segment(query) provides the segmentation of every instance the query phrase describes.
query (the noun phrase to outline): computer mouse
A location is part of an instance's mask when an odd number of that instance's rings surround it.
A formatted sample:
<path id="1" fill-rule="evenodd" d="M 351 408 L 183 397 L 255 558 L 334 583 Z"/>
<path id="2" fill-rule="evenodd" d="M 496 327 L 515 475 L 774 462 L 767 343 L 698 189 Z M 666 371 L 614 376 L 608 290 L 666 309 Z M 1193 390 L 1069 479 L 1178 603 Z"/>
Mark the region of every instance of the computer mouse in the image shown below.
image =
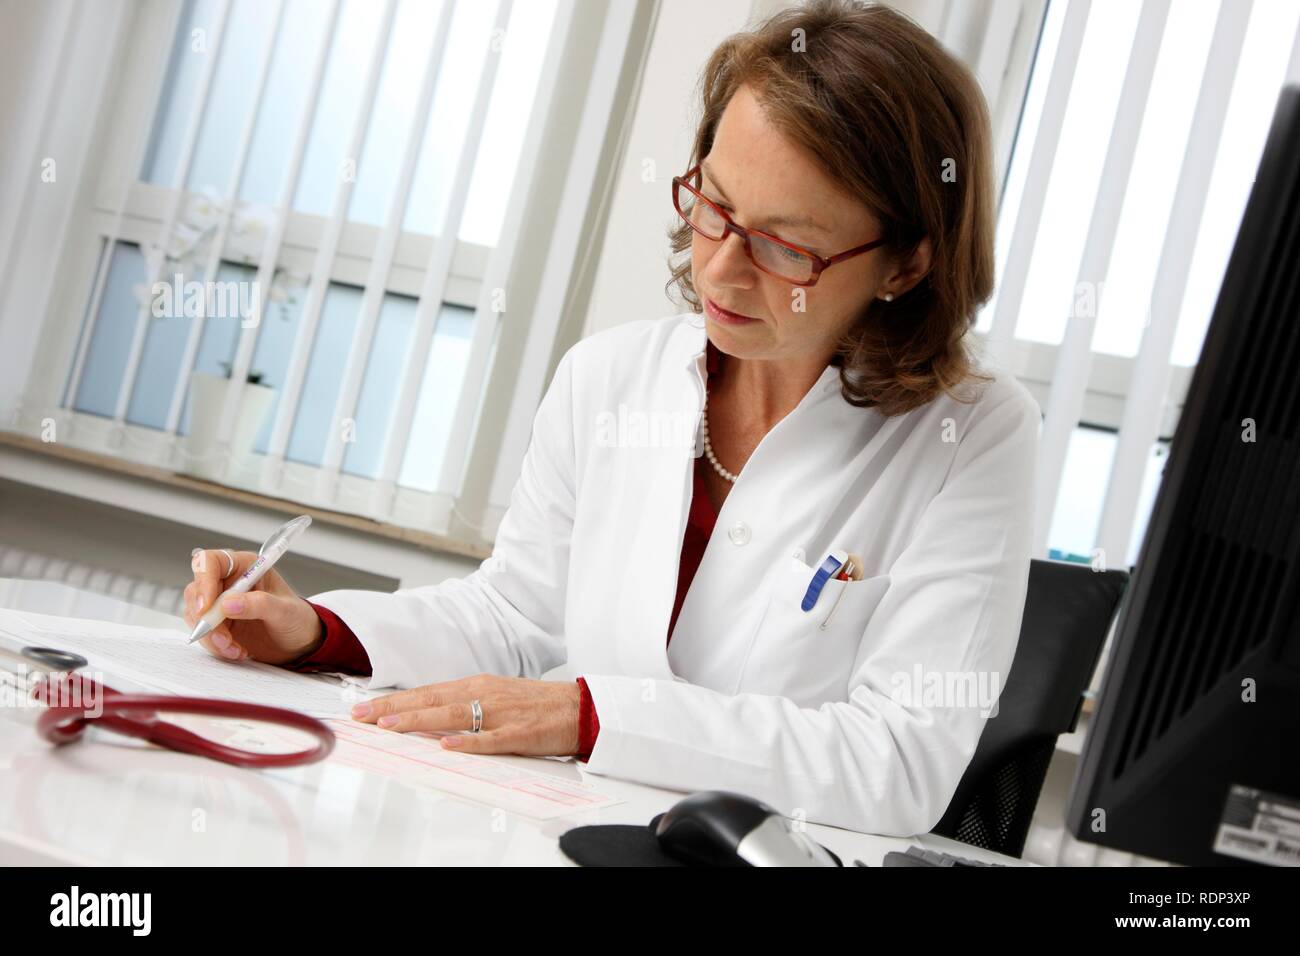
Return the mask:
<path id="1" fill-rule="evenodd" d="M 841 866 L 837 858 L 801 831 L 794 829 L 793 823 L 768 804 L 740 794 L 721 791 L 710 791 L 691 795 L 681 800 L 659 818 L 655 833 L 664 852 L 687 864 L 706 866 Z"/>

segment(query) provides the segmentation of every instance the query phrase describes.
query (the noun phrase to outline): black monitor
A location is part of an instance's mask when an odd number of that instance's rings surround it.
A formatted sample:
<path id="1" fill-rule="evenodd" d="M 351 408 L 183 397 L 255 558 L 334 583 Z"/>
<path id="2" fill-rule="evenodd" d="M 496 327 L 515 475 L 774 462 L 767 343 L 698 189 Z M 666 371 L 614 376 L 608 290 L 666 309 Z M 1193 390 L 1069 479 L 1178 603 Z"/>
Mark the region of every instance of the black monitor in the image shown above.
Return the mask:
<path id="1" fill-rule="evenodd" d="M 1147 533 L 1118 617 L 1097 708 L 1085 742 L 1067 813 L 1067 830 L 1079 839 L 1158 859 L 1190 865 L 1300 864 L 1300 450 L 1300 85 L 1284 87 L 1169 455 Z"/>

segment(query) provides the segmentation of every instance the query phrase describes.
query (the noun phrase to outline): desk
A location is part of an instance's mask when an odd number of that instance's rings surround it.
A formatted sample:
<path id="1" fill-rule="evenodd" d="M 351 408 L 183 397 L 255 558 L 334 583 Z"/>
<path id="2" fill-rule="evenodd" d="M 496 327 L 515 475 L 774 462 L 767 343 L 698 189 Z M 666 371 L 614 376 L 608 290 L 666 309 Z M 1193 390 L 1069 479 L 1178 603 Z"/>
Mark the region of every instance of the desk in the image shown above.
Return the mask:
<path id="1" fill-rule="evenodd" d="M 130 865 L 569 865 L 556 840 L 572 826 L 595 823 L 643 824 L 678 801 L 683 794 L 604 777 L 588 776 L 602 791 L 625 801 L 615 807 L 577 812 L 565 818 L 537 822 L 437 792 L 414 788 L 376 774 L 324 762 L 301 768 L 247 770 L 99 734 L 71 747 L 53 748 L 34 734 L 35 709 L 0 707 L 0 865 L 87 864 Z M 58 583 L 0 579 L 0 607 L 150 626 L 176 626 L 167 615 Z M 933 835 L 912 839 L 881 837 L 812 824 L 809 833 L 845 860 L 878 865 L 884 853 L 916 843 L 961 857 L 1011 863 L 1020 862 Z M 576 761 L 498 756 L 563 778 L 578 779 L 584 775 Z"/>

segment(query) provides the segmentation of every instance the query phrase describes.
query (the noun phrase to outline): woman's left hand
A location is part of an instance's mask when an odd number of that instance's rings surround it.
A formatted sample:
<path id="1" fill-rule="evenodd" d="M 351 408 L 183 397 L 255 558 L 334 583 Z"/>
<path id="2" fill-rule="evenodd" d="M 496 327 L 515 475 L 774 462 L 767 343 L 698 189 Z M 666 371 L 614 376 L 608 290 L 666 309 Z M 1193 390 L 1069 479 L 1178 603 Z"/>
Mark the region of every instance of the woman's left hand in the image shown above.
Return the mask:
<path id="1" fill-rule="evenodd" d="M 399 732 L 462 732 L 440 739 L 444 748 L 471 753 L 505 753 L 537 756 L 576 755 L 579 739 L 579 707 L 582 693 L 577 682 L 545 681 L 485 674 L 396 692 L 353 706 L 353 718 Z M 482 713 L 482 729 L 478 734 L 469 733 L 473 723 L 471 703 L 478 699 Z"/>

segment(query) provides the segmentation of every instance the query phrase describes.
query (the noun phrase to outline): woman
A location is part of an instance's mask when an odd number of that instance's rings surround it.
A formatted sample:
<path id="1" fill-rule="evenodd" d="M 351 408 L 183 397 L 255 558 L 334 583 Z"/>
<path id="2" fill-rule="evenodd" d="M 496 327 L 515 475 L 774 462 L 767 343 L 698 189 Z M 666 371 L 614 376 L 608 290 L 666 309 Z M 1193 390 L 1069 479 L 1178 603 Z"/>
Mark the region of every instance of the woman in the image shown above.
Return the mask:
<path id="1" fill-rule="evenodd" d="M 692 311 L 665 320 L 629 322 L 581 341 L 564 356 L 534 421 L 534 434 L 491 558 L 467 578 L 390 594 L 339 590 L 302 600 L 275 573 L 226 608 L 230 621 L 204 642 L 222 657 L 371 674 L 370 686 L 406 688 L 356 709 L 354 717 L 399 731 L 468 731 L 442 740 L 462 752 L 581 756 L 591 771 L 680 790 L 726 789 L 747 793 L 808 820 L 890 835 L 928 831 L 944 813 L 1015 653 L 1028 573 L 1032 482 L 1039 414 L 1029 392 L 1005 374 L 978 372 L 964 336 L 992 288 L 994 200 L 987 109 L 972 76 L 917 25 L 888 9 L 835 0 L 785 12 L 718 48 L 702 75 L 703 112 L 687 174 L 674 182 L 674 252 L 689 253 L 671 278 Z M 191 622 L 254 557 L 209 551 L 186 594 Z M 852 552 L 858 580 L 814 579 L 825 557 Z M 576 682 L 537 679 L 565 661 L 581 676 Z M 631 418 L 685 428 L 636 428 Z M 978 701 L 952 688 L 984 688 Z"/>

